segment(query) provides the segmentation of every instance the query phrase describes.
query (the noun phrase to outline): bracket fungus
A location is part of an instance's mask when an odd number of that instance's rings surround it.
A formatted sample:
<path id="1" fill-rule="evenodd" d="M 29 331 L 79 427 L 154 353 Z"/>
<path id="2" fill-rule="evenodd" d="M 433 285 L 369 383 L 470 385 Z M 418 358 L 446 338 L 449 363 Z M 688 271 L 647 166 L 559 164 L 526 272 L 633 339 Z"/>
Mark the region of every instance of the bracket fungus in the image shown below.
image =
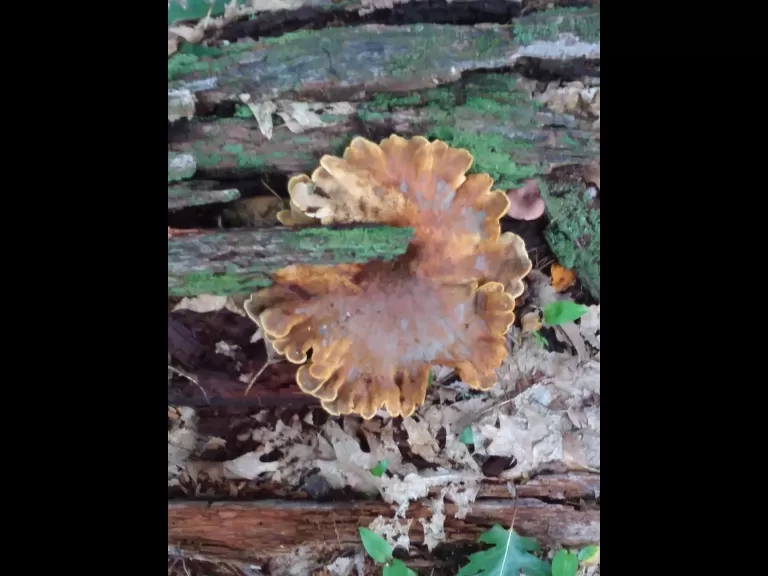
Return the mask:
<path id="1" fill-rule="evenodd" d="M 500 221 L 510 204 L 505 192 L 491 189 L 493 182 L 488 174 L 466 174 L 473 160 L 469 151 L 452 148 L 438 140 L 431 142 L 421 136 L 405 139 L 393 134 L 378 145 L 360 137 L 353 139 L 342 158 L 324 155 L 312 176 L 298 175 L 289 180 L 291 208 L 278 215 L 284 225 L 305 225 L 311 218 L 316 224 L 371 223 L 414 228 L 413 238 L 405 254 L 395 260 L 330 266 L 293 265 L 273 274 L 274 285 L 252 295 L 245 308 L 276 351 L 298 365 L 297 382 L 303 391 L 318 398 L 331 415 L 356 413 L 369 420 L 382 407 L 393 416 L 408 416 L 424 401 L 431 365 L 453 366 L 463 381 L 474 389 L 488 390 L 497 383 L 495 372 L 506 355 L 506 332 L 514 320 L 515 299 L 523 292 L 522 280 L 532 268 L 521 238 L 511 233 L 501 234 Z"/>

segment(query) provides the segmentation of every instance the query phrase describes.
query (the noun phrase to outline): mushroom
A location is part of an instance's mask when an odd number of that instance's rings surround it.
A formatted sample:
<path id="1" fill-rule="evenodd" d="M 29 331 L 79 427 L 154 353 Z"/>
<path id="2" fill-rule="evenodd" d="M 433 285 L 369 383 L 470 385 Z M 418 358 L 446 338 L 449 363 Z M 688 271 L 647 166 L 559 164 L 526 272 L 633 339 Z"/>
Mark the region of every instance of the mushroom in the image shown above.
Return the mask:
<path id="1" fill-rule="evenodd" d="M 473 160 L 469 152 L 418 136 L 407 140 L 394 135 L 378 144 L 356 137 L 341 157 L 323 156 L 311 179 L 301 175 L 291 179 L 291 217 L 286 213 L 285 224 L 310 216 L 323 225 L 366 222 L 413 228 L 415 233 L 406 253 L 393 261 L 329 266 L 292 265 L 273 273 L 274 285 L 251 296 L 245 307 L 250 317 L 260 324 L 266 338 L 278 353 L 299 366 L 296 381 L 303 391 L 320 399 L 324 409 L 332 414 L 356 413 L 369 420 L 382 407 L 393 416 L 409 416 L 424 401 L 431 364 L 453 367 L 471 388 L 488 390 L 498 382 L 495 372 L 507 354 L 506 332 L 514 320 L 515 299 L 523 292 L 522 280 L 532 268 L 522 239 L 512 233 L 501 234 L 499 219 L 506 213 L 509 202 L 504 192 L 491 189 L 493 181 L 487 174 L 465 175 Z"/>
<path id="2" fill-rule="evenodd" d="M 523 220 L 535 220 L 539 218 L 544 214 L 545 206 L 543 199 L 541 198 L 539 188 L 536 180 L 527 180 L 523 187 L 508 191 L 507 195 L 510 205 L 506 215 L 512 218 Z"/>

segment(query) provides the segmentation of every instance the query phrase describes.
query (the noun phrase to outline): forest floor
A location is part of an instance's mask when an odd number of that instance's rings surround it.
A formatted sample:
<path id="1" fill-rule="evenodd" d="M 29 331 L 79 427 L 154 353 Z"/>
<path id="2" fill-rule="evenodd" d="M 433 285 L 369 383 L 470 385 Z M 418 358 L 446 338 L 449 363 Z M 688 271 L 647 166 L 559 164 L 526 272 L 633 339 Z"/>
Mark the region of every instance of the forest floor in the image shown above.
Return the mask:
<path id="1" fill-rule="evenodd" d="M 451 369 L 434 367 L 425 403 L 409 418 L 392 418 L 383 412 L 367 421 L 355 416 L 332 417 L 295 385 L 295 365 L 268 356 L 262 334 L 243 310 L 244 297 L 218 295 L 168 296 L 168 424 L 169 574 L 328 575 L 339 576 L 381 574 L 381 568 L 364 552 L 358 528 L 369 528 L 386 539 L 396 557 L 422 576 L 455 576 L 471 554 L 487 548 L 477 538 L 496 524 L 537 540 L 543 547 L 540 557 L 549 559 L 562 548 L 576 551 L 600 543 L 600 303 L 577 273 L 562 267 L 545 234 L 551 220 L 545 215 L 533 220 L 502 219 L 502 229 L 522 236 L 534 267 L 516 304 L 516 321 L 507 335 L 508 354 L 498 372 L 499 384 L 487 392 L 472 391 Z M 242 40 L 365 24 L 403 25 L 421 22 L 451 25 L 512 25 L 515 18 L 547 8 L 589 6 L 588 2 L 562 2 L 539 6 L 540 2 L 399 0 L 394 1 L 269 0 L 256 12 L 250 3 L 215 4 L 207 26 L 201 2 L 187 0 L 185 12 L 174 0 L 169 6 L 169 77 L 173 55 Z M 246 226 L 277 226 L 276 211 L 286 205 L 286 184 L 293 165 L 276 163 L 243 168 L 202 167 L 191 180 L 215 181 L 219 188 L 238 189 L 240 197 L 169 209 L 169 229 L 225 229 Z M 499 68 L 498 73 L 512 77 L 546 113 L 573 120 L 597 147 L 598 153 L 574 162 L 551 161 L 541 174 L 572 171 L 584 193 L 599 195 L 599 54 L 597 72 L 560 76 L 528 63 L 522 68 Z M 579 319 L 554 326 L 535 321 L 552 302 L 570 302 L 587 307 Z M 169 157 L 196 128 L 192 119 L 169 119 Z M 222 117 L 234 114 L 236 104 L 225 101 L 212 104 L 199 95 L 194 115 L 204 109 Z M 383 127 L 369 125 L 359 116 L 347 129 L 356 133 L 379 133 Z M 580 576 L 599 575 L 599 564 L 579 567 Z M 269 123 L 276 131 L 297 119 L 289 114 L 284 125 L 276 115 Z M 310 138 L 329 127 L 301 127 Z M 455 79 L 439 80 L 450 88 Z"/>

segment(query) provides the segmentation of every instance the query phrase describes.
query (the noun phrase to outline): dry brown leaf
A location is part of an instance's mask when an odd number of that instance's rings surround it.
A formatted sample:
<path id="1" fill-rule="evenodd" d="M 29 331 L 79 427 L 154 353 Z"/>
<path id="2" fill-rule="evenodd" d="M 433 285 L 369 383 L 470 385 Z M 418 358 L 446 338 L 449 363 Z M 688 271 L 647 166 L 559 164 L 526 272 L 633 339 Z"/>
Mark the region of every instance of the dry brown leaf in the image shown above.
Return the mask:
<path id="1" fill-rule="evenodd" d="M 522 334 L 539 331 L 542 327 L 541 319 L 538 311 L 533 311 L 525 314 L 521 317 Z"/>
<path id="2" fill-rule="evenodd" d="M 576 275 L 572 270 L 566 269 L 559 264 L 555 263 L 551 267 L 552 286 L 557 293 L 562 292 L 573 284 L 576 279 Z"/>
<path id="3" fill-rule="evenodd" d="M 594 184 L 600 190 L 600 164 L 599 160 L 591 162 L 583 167 L 583 177 L 584 181 L 588 184 Z"/>

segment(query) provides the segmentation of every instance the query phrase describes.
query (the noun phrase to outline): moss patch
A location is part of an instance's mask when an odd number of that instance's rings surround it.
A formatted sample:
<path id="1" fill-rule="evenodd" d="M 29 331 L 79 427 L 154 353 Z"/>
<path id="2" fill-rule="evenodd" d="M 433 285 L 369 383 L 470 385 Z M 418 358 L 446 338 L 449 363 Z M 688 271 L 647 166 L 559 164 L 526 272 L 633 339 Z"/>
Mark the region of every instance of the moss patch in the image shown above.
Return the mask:
<path id="1" fill-rule="evenodd" d="M 475 158 L 470 173 L 485 172 L 493 178 L 497 187 L 507 189 L 521 185 L 525 180 L 542 173 L 543 163 L 538 159 L 535 148 L 540 125 L 536 117 L 542 106 L 530 98 L 527 92 L 518 86 L 519 77 L 515 75 L 495 74 L 471 74 L 467 81 L 457 84 L 415 92 L 407 95 L 377 94 L 371 101 L 358 105 L 358 117 L 365 122 L 376 123 L 401 107 L 422 108 L 421 126 L 412 126 L 412 132 L 439 139 L 455 147 L 468 149 Z M 492 131 L 497 126 L 510 127 L 505 130 Z M 574 140 L 572 146 L 583 146 Z"/>
<path id="2" fill-rule="evenodd" d="M 545 237 L 553 252 L 561 265 L 568 269 L 573 269 L 590 294 L 599 300 L 600 296 L 600 211 L 586 195 L 584 185 L 574 182 L 563 182 L 548 178 L 539 181 L 540 192 L 546 206 L 546 214 L 550 222 L 545 232 Z"/>
<path id="3" fill-rule="evenodd" d="M 169 279 L 168 296 L 192 296 L 201 294 L 224 295 L 234 295 L 251 293 L 261 288 L 267 287 L 273 283 L 269 275 L 259 273 L 255 274 L 228 274 L 198 273 L 176 278 Z"/>
<path id="4" fill-rule="evenodd" d="M 399 255 L 405 252 L 414 232 L 412 228 L 378 227 L 359 229 L 343 229 L 323 227 L 314 227 L 300 230 L 286 238 L 286 245 L 301 251 L 332 251 L 338 258 L 338 262 L 366 262 L 373 259 L 388 259 L 395 255 Z"/>
<path id="5" fill-rule="evenodd" d="M 515 39 L 523 45 L 527 45 L 539 41 L 554 41 L 561 33 L 570 33 L 575 35 L 583 41 L 588 42 L 600 42 L 600 8 L 586 8 L 563 8 L 544 11 L 518 19 L 513 26 Z"/>

